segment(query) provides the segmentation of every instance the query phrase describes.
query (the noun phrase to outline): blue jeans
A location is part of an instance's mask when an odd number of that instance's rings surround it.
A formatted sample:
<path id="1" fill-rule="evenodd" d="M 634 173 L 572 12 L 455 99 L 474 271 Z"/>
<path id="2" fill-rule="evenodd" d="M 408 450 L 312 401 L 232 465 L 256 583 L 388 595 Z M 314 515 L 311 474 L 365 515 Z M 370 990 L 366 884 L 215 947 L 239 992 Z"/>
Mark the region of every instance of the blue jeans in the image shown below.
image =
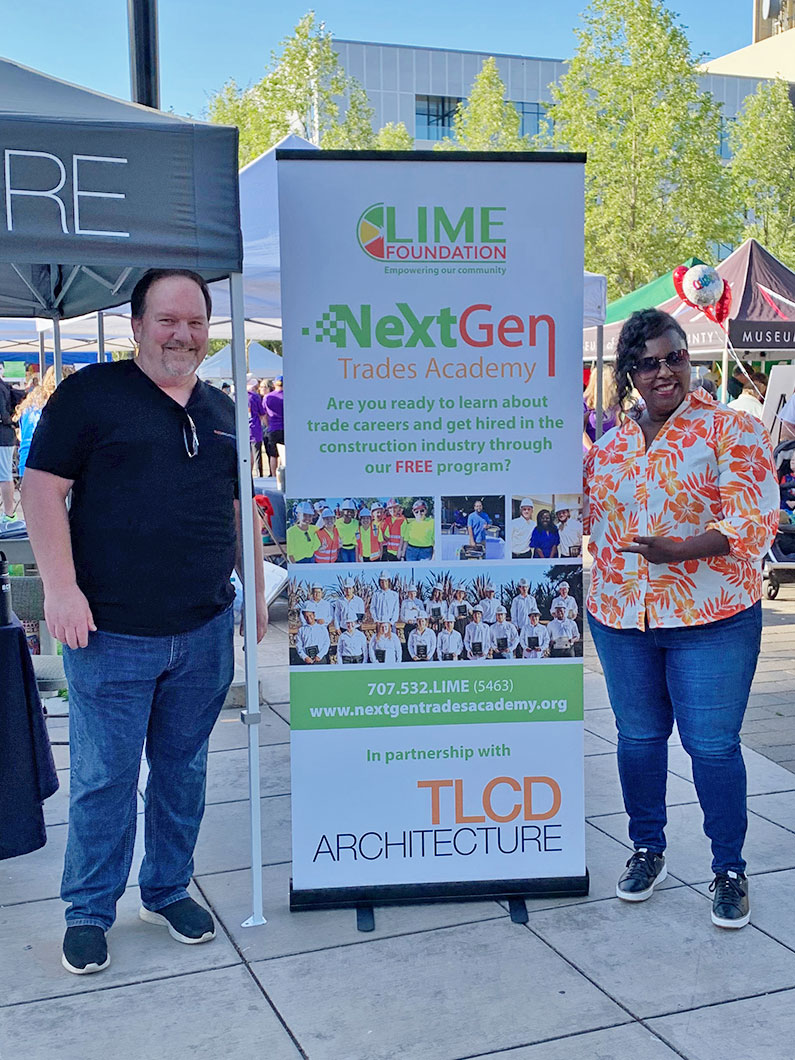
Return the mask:
<path id="1" fill-rule="evenodd" d="M 337 562 L 344 563 L 356 563 L 356 547 L 354 546 L 350 548 L 339 547 Z"/>
<path id="2" fill-rule="evenodd" d="M 665 849 L 667 744 L 675 718 L 684 748 L 691 758 L 697 796 L 704 815 L 704 831 L 712 843 L 712 872 L 745 871 L 742 849 L 747 827 L 746 775 L 740 747 L 740 731 L 760 647 L 762 619 L 760 602 L 732 617 L 700 626 L 622 631 L 605 626 L 588 614 L 588 621 L 603 669 L 618 730 L 618 766 L 626 811 L 629 817 L 629 835 L 635 847 L 661 852 Z"/>
<path id="3" fill-rule="evenodd" d="M 433 546 L 417 546 L 408 544 L 406 548 L 405 557 L 405 562 L 413 562 L 432 559 Z"/>
<path id="4" fill-rule="evenodd" d="M 97 925 L 106 930 L 114 923 L 116 903 L 127 885 L 136 833 L 136 792 L 143 746 L 150 769 L 145 795 L 145 857 L 138 876 L 143 905 L 155 911 L 185 897 L 193 868 L 193 853 L 204 810 L 208 740 L 233 677 L 233 612 L 231 608 L 199 628 L 176 636 L 146 637 L 94 632 L 83 650 L 64 647 L 64 663 L 69 686 L 71 779 L 68 837 L 61 891 L 68 926 Z"/>

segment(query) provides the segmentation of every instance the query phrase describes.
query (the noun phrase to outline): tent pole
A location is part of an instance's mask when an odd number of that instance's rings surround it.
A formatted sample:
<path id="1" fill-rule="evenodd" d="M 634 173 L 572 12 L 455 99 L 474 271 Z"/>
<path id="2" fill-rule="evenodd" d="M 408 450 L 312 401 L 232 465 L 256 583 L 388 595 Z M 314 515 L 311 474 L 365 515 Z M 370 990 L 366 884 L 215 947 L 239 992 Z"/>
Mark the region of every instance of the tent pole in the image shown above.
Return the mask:
<path id="1" fill-rule="evenodd" d="M 724 337 L 724 344 L 722 356 L 721 376 L 720 397 L 721 403 L 726 404 L 728 393 L 727 388 L 729 360 L 729 347 L 728 330 L 726 330 Z"/>
<path id="2" fill-rule="evenodd" d="M 53 321 L 54 353 L 54 366 L 56 386 L 61 384 L 63 376 L 61 340 L 60 326 L 60 322 L 58 318 L 54 316 Z"/>
<path id="3" fill-rule="evenodd" d="M 104 320 L 104 313 L 100 310 L 97 315 L 97 362 L 102 364 L 105 360 L 105 343 Z"/>
<path id="4" fill-rule="evenodd" d="M 44 332 L 42 330 L 39 334 L 39 383 L 42 383 L 46 368 L 46 353 Z"/>
<path id="5" fill-rule="evenodd" d="M 603 382 L 604 360 L 604 340 L 603 342 L 604 330 L 603 325 L 597 325 L 596 340 L 597 347 L 596 352 L 596 370 L 597 374 L 596 391 L 596 414 L 595 435 L 597 439 L 601 438 L 603 431 Z"/>
<path id="6" fill-rule="evenodd" d="M 250 502 L 252 478 L 246 376 L 246 353 L 242 274 L 236 273 L 229 277 L 232 324 L 231 360 L 235 399 L 235 414 L 241 523 L 246 707 L 241 713 L 241 720 L 248 728 L 249 789 L 251 835 L 251 870 L 252 914 L 241 926 L 258 926 L 266 923 L 263 913 L 261 811 L 259 757 L 259 725 L 261 721 L 257 664 L 257 631 L 254 564 L 255 560 L 254 527 Z"/>

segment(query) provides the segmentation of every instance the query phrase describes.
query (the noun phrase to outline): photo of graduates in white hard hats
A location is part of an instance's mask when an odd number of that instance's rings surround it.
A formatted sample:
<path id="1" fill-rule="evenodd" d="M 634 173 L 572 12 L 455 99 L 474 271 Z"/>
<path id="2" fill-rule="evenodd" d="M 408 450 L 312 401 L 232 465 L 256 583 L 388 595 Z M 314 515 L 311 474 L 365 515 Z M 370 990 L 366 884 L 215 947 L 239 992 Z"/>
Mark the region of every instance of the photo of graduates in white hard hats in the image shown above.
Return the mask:
<path id="1" fill-rule="evenodd" d="M 394 567 L 385 564 L 375 571 L 359 566 L 342 571 L 320 568 L 307 575 L 293 573 L 288 584 L 290 662 L 293 667 L 341 665 L 395 666 L 462 662 L 511 661 L 548 662 L 582 657 L 582 567 L 577 564 L 528 564 L 522 568 L 473 564 L 463 568 Z"/>
<path id="2" fill-rule="evenodd" d="M 578 494 L 559 494 L 540 496 L 529 493 L 512 497 L 509 536 L 511 556 L 515 559 L 544 559 L 574 558 L 582 556 L 582 496 Z"/>
<path id="3" fill-rule="evenodd" d="M 442 497 L 440 504 L 441 533 L 440 540 L 440 561 L 463 560 L 473 561 L 482 560 L 500 560 L 505 558 L 505 496 L 472 495 L 465 496 Z"/>
<path id="4" fill-rule="evenodd" d="M 287 519 L 286 548 L 288 563 L 315 564 L 358 563 L 429 562 L 434 558 L 435 536 L 435 515 L 433 497 L 335 497 L 287 500 Z"/>

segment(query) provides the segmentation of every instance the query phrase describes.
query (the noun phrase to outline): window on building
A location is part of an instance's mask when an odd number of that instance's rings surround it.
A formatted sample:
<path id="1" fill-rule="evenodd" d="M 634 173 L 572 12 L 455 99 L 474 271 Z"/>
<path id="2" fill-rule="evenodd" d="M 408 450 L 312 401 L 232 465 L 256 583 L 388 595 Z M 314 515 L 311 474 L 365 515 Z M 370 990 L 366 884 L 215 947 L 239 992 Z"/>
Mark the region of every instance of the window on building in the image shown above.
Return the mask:
<path id="1" fill-rule="evenodd" d="M 429 95 L 416 95 L 415 100 L 415 139 L 440 141 L 451 133 L 453 126 L 453 118 L 459 101 L 458 97 L 435 96 Z"/>
<path id="2" fill-rule="evenodd" d="M 542 123 L 547 114 L 547 108 L 543 103 L 519 102 L 514 102 L 514 106 L 519 114 L 520 118 L 520 135 L 532 137 L 538 134 Z"/>
<path id="3" fill-rule="evenodd" d="M 727 160 L 732 157 L 729 139 L 731 127 L 736 119 L 732 118 L 725 118 L 721 117 L 719 148 L 719 154 L 721 158 Z"/>

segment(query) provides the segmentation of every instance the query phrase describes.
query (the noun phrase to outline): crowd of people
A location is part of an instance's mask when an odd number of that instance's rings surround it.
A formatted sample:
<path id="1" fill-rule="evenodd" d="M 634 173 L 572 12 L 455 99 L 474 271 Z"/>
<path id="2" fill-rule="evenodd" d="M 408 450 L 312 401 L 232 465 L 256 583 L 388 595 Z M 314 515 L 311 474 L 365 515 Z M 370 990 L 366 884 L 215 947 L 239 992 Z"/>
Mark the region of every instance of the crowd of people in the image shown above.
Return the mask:
<path id="1" fill-rule="evenodd" d="M 368 664 L 387 665 L 416 662 L 442 662 L 520 659 L 533 660 L 572 658 L 582 654 L 580 609 L 567 579 L 556 580 L 554 597 L 544 604 L 544 616 L 526 578 L 500 586 L 500 596 L 493 582 L 433 581 L 419 587 L 414 581 L 403 585 L 385 568 L 365 591 L 353 578 L 345 578 L 339 590 L 329 591 L 318 581 L 306 583 L 292 590 L 303 597 L 294 601 L 290 634 L 292 665 Z M 577 570 L 570 576 L 579 580 L 581 571 Z"/>
<path id="2" fill-rule="evenodd" d="M 249 373 L 246 380 L 249 417 L 249 430 L 252 465 L 252 471 L 255 477 L 275 477 L 280 463 L 284 465 L 284 403 L 283 376 L 277 376 L 273 380 L 259 379 L 254 374 Z"/>
<path id="3" fill-rule="evenodd" d="M 288 563 L 338 563 L 415 562 L 432 560 L 434 551 L 435 527 L 431 502 L 423 498 L 404 500 L 389 498 L 385 503 L 379 498 L 362 499 L 346 498 L 339 500 L 304 500 L 293 502 L 292 515 L 293 521 L 285 533 Z"/>

